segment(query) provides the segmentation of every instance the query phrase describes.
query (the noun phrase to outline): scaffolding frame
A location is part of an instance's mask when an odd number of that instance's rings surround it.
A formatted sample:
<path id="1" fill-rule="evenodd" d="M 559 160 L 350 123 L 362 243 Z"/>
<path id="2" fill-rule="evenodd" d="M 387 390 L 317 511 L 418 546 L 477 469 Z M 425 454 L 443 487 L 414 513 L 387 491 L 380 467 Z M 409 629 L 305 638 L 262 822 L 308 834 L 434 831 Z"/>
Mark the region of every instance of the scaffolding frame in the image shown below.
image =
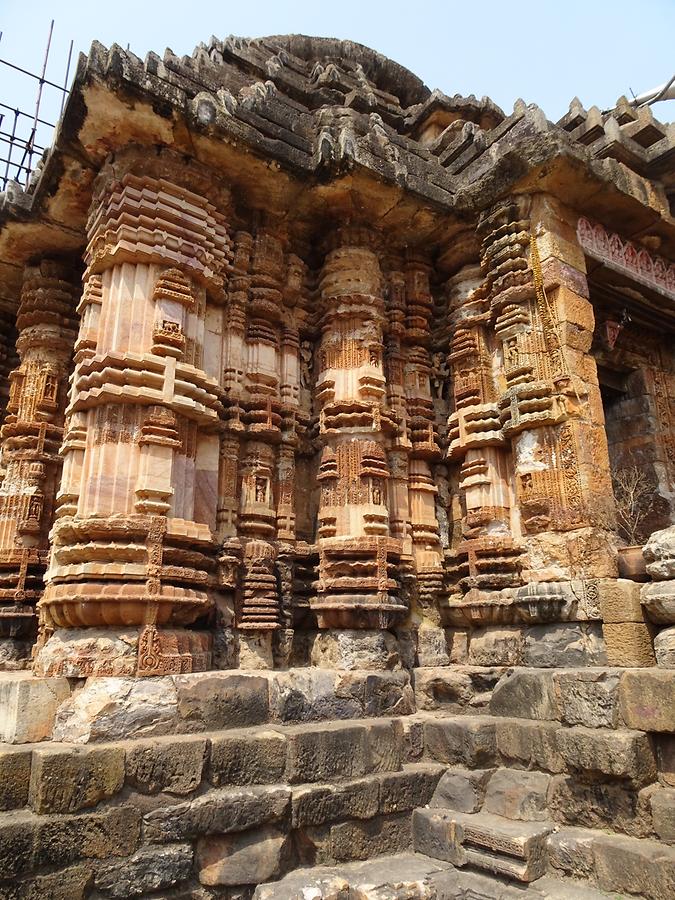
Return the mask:
<path id="1" fill-rule="evenodd" d="M 49 60 L 55 21 L 52 19 L 50 25 L 40 73 L 33 72 L 0 56 L 0 65 L 15 71 L 26 78 L 37 81 L 34 111 L 29 111 L 0 100 L 0 168 L 0 187 L 0 191 L 6 191 L 9 183 L 16 183 L 25 189 L 29 184 L 31 176 L 35 170 L 49 141 L 42 145 L 37 142 L 38 127 L 43 126 L 50 129 L 50 136 L 56 127 L 55 123 L 40 117 L 44 88 L 60 93 L 60 104 L 59 119 L 62 114 L 69 91 L 68 87 L 74 42 L 70 41 L 63 84 L 58 84 L 46 78 L 47 67 Z M 0 30 L 0 44 L 4 35 Z"/>

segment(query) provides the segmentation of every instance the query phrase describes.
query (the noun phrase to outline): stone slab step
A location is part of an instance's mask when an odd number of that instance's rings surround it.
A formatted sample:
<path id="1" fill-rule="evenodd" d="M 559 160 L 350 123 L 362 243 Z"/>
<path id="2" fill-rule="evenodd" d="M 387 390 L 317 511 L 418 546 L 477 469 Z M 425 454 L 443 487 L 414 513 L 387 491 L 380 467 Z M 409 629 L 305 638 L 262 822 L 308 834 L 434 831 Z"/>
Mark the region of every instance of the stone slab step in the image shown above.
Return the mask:
<path id="1" fill-rule="evenodd" d="M 424 790 L 426 800 L 419 799 L 408 808 L 427 802 L 445 766 L 419 757 L 416 766 L 409 767 L 408 735 L 400 719 L 377 718 L 304 725 L 266 725 L 201 734 L 152 737 L 140 740 L 80 745 L 51 742 L 17 746 L 0 746 L 0 811 L 28 806 L 38 813 L 71 813 L 94 807 L 126 791 L 150 798 L 161 793 L 179 798 L 216 788 L 285 784 L 293 788 L 312 784 L 335 785 L 382 774 L 418 771 L 433 779 L 431 791 Z"/>
<path id="2" fill-rule="evenodd" d="M 91 678 L 75 691 L 67 678 L 38 678 L 27 672 L 0 673 L 0 740 L 16 744 L 48 740 L 83 743 L 146 737 L 150 735 L 187 734 L 273 723 L 295 723 L 406 715 L 415 712 L 414 696 L 409 673 L 402 669 L 387 671 L 299 668 L 280 671 L 258 671 L 228 670 L 148 678 L 104 677 Z"/>
<path id="3" fill-rule="evenodd" d="M 554 826 L 547 822 L 530 822 L 514 821 L 489 813 L 482 812 L 473 814 L 437 809 L 417 809 L 413 814 L 413 847 L 416 851 L 432 857 L 450 862 L 456 866 L 472 865 L 496 875 L 529 883 L 543 876 L 546 871 L 546 840 Z"/>
<path id="4" fill-rule="evenodd" d="M 478 872 L 458 869 L 446 862 L 435 860 L 418 853 L 402 853 L 377 858 L 365 862 L 349 863 L 334 867 L 325 866 L 295 870 L 278 881 L 259 885 L 254 894 L 254 900 L 331 900 L 350 897 L 368 900 L 470 900 L 574 900 L 615 900 L 616 895 L 611 895 L 589 885 L 569 879 L 547 875 L 525 886 L 508 884 L 498 878 Z"/>

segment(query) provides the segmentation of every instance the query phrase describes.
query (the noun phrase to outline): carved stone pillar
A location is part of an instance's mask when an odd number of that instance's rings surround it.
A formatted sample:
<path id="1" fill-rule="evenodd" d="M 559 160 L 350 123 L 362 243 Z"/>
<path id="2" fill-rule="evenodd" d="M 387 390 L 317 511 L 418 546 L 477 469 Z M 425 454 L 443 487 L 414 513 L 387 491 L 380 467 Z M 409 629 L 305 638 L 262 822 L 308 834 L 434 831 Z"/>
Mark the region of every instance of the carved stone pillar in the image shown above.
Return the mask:
<path id="1" fill-rule="evenodd" d="M 405 610 L 396 576 L 402 550 L 402 539 L 391 537 L 389 519 L 389 472 L 385 441 L 397 431 L 396 419 L 386 403 L 386 383 L 383 367 L 383 281 L 373 233 L 365 229 L 348 227 L 337 231 L 329 243 L 320 281 L 323 316 L 316 395 L 320 406 L 320 433 L 324 443 L 319 472 L 321 488 L 318 536 L 320 563 L 316 598 L 311 602 L 320 626 L 350 628 L 389 627 Z"/>
<path id="2" fill-rule="evenodd" d="M 64 465 L 46 590 L 40 605 L 46 642 L 35 659 L 37 672 L 81 676 L 92 674 L 157 674 L 209 668 L 210 636 L 184 628 L 208 612 L 216 582 L 216 531 L 221 405 L 220 372 L 204 362 L 204 342 L 222 341 L 219 306 L 232 252 L 222 211 L 227 208 L 228 194 L 211 174 L 166 152 L 156 158 L 130 147 L 105 166 L 97 182 L 89 223 L 82 321 L 63 449 Z"/>
<path id="3" fill-rule="evenodd" d="M 72 267 L 60 262 L 45 259 L 39 264 L 26 267 L 17 318 L 19 366 L 10 373 L 10 391 L 4 424 L 0 432 L 3 474 L 0 493 L 0 668 L 16 668 L 27 664 L 27 655 L 37 631 L 36 604 L 42 592 L 49 545 L 48 537 L 53 518 L 55 497 L 61 469 L 59 450 L 62 441 L 68 377 L 76 331 L 76 308 L 78 288 Z"/>

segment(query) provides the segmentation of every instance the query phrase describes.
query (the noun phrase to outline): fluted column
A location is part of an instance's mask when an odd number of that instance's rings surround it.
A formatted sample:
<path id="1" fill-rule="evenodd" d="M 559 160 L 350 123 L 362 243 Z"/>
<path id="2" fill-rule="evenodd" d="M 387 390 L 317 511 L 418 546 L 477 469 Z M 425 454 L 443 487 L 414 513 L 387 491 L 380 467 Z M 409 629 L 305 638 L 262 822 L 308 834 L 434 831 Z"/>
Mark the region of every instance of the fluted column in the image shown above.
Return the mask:
<path id="1" fill-rule="evenodd" d="M 209 635 L 184 628 L 208 612 L 216 580 L 215 569 L 221 415 L 220 359 L 210 348 L 222 342 L 222 283 L 231 262 L 230 242 L 222 212 L 229 196 L 212 175 L 167 153 L 155 159 L 131 148 L 104 167 L 98 179 L 89 220 L 82 316 L 63 452 L 64 464 L 47 586 L 41 605 L 46 641 L 35 662 L 39 672 L 72 674 L 157 674 L 209 667 Z"/>
<path id="2" fill-rule="evenodd" d="M 366 229 L 346 227 L 332 235 L 321 274 L 320 287 L 323 312 L 317 397 L 320 405 L 320 434 L 324 443 L 319 472 L 321 487 L 318 538 L 320 560 L 317 594 L 312 604 L 321 627 L 388 627 L 405 609 L 399 594 L 397 572 L 402 550 L 402 539 L 391 535 L 389 517 L 389 469 L 386 450 L 386 438 L 397 431 L 396 420 L 386 402 L 386 382 L 383 366 L 383 278 L 379 263 L 376 236 Z"/>
<path id="3" fill-rule="evenodd" d="M 26 267 L 17 318 L 19 366 L 10 373 L 10 388 L 5 421 L 1 431 L 3 478 L 0 487 L 0 639 L 11 639 L 0 644 L 0 667 L 15 668 L 20 666 L 36 633 L 36 604 L 42 593 L 49 544 L 48 537 L 54 514 L 54 501 L 61 469 L 61 461 L 58 454 L 62 439 L 68 376 L 76 330 L 76 308 L 78 288 L 72 266 L 56 261 L 44 260 L 39 264 Z"/>

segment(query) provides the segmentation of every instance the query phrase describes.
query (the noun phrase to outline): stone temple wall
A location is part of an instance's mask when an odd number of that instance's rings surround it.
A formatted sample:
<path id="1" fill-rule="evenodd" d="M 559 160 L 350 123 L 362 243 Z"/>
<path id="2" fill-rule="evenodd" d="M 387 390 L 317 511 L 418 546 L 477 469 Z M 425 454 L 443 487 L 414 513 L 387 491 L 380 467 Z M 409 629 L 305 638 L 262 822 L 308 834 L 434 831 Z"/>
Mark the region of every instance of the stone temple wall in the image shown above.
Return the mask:
<path id="1" fill-rule="evenodd" d="M 0 197 L 0 422 L 0 897 L 291 898 L 394 898 L 674 896 L 675 892 L 675 283 L 671 131 L 622 100 L 604 119 L 575 105 L 557 126 L 520 100 L 509 117 L 490 102 L 433 93 L 402 67 L 357 44 L 295 36 L 202 45 L 191 58 L 147 58 L 96 46 L 80 63 L 60 131 L 29 191 Z"/>

